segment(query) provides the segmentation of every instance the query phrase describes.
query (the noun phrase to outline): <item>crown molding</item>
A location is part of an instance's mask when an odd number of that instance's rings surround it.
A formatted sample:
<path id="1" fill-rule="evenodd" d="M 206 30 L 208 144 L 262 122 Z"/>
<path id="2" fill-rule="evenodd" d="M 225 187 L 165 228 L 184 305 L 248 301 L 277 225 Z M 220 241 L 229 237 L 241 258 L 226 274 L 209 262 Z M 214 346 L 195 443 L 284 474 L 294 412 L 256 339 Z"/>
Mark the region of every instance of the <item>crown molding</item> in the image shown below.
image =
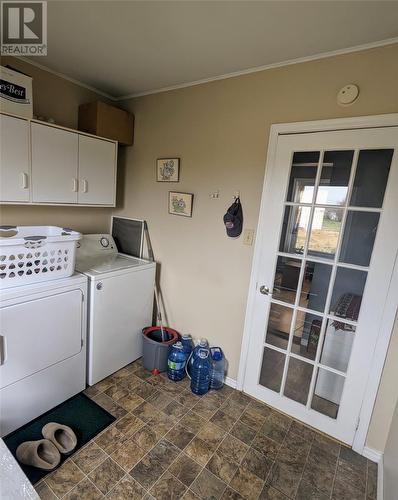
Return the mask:
<path id="1" fill-rule="evenodd" d="M 381 47 L 398 43 L 398 37 L 387 39 L 336 50 L 288 60 L 261 66 L 254 67 L 213 77 L 198 80 L 155 89 L 118 96 L 111 95 L 97 88 L 59 72 L 55 71 L 50 68 L 35 61 L 31 61 L 28 57 L 16 57 L 25 62 L 89 90 L 101 95 L 114 102 L 125 101 L 134 98 L 195 86 L 254 73 L 283 67 L 332 57 L 371 49 Z"/>
<path id="2" fill-rule="evenodd" d="M 26 63 L 38 68 L 60 78 L 61 78 L 86 89 L 101 95 L 106 98 L 113 101 L 117 101 L 118 98 L 81 81 L 68 76 L 64 73 L 58 72 L 46 66 L 31 60 L 27 57 L 17 57 L 13 56 L 18 60 L 21 60 Z"/>
<path id="3" fill-rule="evenodd" d="M 398 37 L 378 41 L 337 50 L 336 50 L 288 60 L 280 62 L 246 69 L 217 76 L 190 82 L 175 85 L 126 95 L 117 97 L 116 101 L 121 101 L 143 96 L 165 92 L 184 88 L 199 85 L 216 81 L 240 76 L 273 69 L 291 65 L 303 63 L 332 57 L 371 49 L 381 47 L 398 43 Z"/>

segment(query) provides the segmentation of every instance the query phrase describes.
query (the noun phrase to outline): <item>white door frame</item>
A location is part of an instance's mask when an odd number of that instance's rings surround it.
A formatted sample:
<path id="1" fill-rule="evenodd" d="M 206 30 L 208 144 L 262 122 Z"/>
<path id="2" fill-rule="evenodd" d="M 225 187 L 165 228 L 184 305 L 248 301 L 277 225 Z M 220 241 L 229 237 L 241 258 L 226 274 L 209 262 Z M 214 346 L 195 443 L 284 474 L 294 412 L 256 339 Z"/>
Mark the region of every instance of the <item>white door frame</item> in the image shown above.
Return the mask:
<path id="1" fill-rule="evenodd" d="M 337 119 L 276 124 L 271 125 L 260 210 L 251 274 L 248 296 L 237 383 L 237 389 L 243 390 L 248 354 L 251 326 L 254 311 L 255 295 L 257 291 L 257 278 L 260 267 L 261 246 L 264 234 L 264 224 L 267 208 L 264 196 L 268 175 L 276 154 L 277 143 L 279 135 L 293 134 L 339 130 L 348 130 L 398 126 L 398 113 Z M 389 344 L 398 306 L 398 255 L 397 253 L 392 277 L 389 288 L 382 321 L 382 326 L 377 341 L 369 373 L 366 389 L 360 412 L 359 423 L 354 439 L 352 448 L 362 455 L 365 447 L 366 438 Z"/>

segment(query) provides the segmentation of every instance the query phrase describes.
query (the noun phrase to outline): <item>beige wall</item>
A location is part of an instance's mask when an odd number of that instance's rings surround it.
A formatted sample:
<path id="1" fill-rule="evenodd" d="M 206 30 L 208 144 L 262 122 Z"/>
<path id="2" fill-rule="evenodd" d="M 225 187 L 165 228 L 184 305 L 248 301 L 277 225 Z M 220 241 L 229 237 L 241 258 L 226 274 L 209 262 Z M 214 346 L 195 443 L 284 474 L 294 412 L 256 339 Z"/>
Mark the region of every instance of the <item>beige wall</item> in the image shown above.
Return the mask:
<path id="1" fill-rule="evenodd" d="M 398 317 L 397 315 L 394 327 L 384 368 L 383 374 L 378 393 L 372 417 L 372 421 L 367 438 L 367 446 L 376 450 L 381 451 L 385 449 L 387 439 L 395 406 L 397 405 L 398 399 Z"/>
<path id="2" fill-rule="evenodd" d="M 395 409 L 389 434 L 386 446 L 383 464 L 384 471 L 383 472 L 383 500 L 396 500 L 398 489 L 398 404 Z"/>
<path id="3" fill-rule="evenodd" d="M 126 101 L 124 105 L 136 115 L 135 146 L 127 149 L 121 159 L 122 194 L 119 214 L 147 219 L 156 257 L 161 265 L 161 285 L 166 304 L 169 323 L 178 330 L 209 338 L 211 342 L 223 346 L 230 364 L 229 376 L 235 379 L 237 375 L 253 247 L 243 245 L 242 238 L 235 240 L 226 238 L 222 218 L 236 190 L 241 192 L 246 228 L 255 228 L 258 217 L 269 129 L 272 123 L 287 122 L 398 112 L 398 45 L 385 47 L 276 69 Z M 392 417 L 383 409 L 384 399 L 389 397 L 398 375 L 396 351 L 388 363 L 371 431 L 373 448 L 383 449 L 385 439 L 379 431 Z M 181 182 L 177 184 L 155 183 L 155 159 L 166 156 L 181 156 Z M 168 215 L 167 210 L 167 192 L 171 190 L 194 192 L 194 210 L 192 219 Z M 362 91 L 360 97 L 354 105 L 343 109 L 336 104 L 336 95 L 341 86 L 351 82 L 357 83 Z M 210 192 L 220 189 L 220 199 L 209 199 Z"/>
<path id="4" fill-rule="evenodd" d="M 33 92 L 34 114 L 37 116 L 52 117 L 57 124 L 72 128 L 77 128 L 78 110 L 79 104 L 89 102 L 100 99 L 104 100 L 101 96 L 91 91 L 29 64 L 11 57 L 1 57 L 1 65 L 9 65 L 27 74 L 33 78 Z M 76 230 L 86 232 L 99 232 L 108 230 L 111 210 L 102 208 L 57 207 L 0 205 L 0 223 L 15 225 L 56 225 L 70 227 Z"/>

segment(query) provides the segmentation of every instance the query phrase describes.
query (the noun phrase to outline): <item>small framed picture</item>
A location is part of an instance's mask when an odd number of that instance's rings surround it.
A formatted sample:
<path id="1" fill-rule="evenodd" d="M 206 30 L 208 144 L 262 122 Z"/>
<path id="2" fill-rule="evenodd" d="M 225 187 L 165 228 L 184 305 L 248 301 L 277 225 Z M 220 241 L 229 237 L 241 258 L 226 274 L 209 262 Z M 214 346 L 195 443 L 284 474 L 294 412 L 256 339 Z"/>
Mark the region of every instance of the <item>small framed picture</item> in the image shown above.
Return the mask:
<path id="1" fill-rule="evenodd" d="M 192 217 L 193 195 L 194 194 L 188 193 L 174 192 L 170 191 L 169 194 L 169 213 L 173 215 L 185 216 L 186 217 Z"/>
<path id="2" fill-rule="evenodd" d="M 180 158 L 161 158 L 157 160 L 157 171 L 156 173 L 158 182 L 179 182 Z"/>

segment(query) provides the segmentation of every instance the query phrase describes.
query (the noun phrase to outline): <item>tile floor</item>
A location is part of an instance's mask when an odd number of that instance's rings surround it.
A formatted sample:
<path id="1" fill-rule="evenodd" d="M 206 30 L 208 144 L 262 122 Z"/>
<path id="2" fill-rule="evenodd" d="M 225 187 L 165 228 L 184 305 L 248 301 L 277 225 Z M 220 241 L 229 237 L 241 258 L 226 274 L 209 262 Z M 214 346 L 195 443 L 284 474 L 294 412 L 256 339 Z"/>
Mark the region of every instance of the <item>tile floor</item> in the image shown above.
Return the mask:
<path id="1" fill-rule="evenodd" d="M 138 499 L 222 499 L 327 500 L 367 500 L 376 499 L 377 481 L 377 466 L 360 455 L 245 395 L 228 387 L 218 391 L 212 391 L 200 398 L 190 392 L 188 379 L 178 383 L 170 382 L 165 375 L 153 377 L 137 361 L 85 391 L 87 395 L 118 418 L 114 423 L 65 462 L 62 466 L 36 485 L 36 489 L 42 499 L 93 500 L 106 498 L 111 500 Z"/>

